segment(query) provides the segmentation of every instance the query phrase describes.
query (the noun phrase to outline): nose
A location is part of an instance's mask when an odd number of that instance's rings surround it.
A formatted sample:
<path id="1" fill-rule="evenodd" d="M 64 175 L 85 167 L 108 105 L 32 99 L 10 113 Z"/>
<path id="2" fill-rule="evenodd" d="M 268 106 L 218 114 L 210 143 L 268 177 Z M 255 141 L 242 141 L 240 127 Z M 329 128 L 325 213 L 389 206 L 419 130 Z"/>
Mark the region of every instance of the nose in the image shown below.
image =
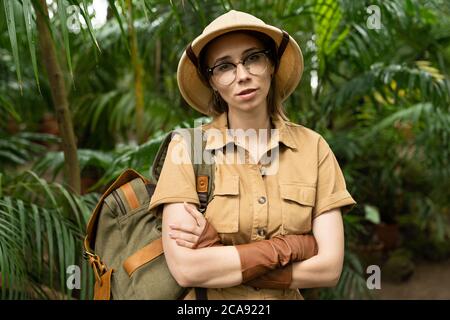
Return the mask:
<path id="1" fill-rule="evenodd" d="M 237 82 L 241 82 L 246 80 L 250 78 L 250 74 L 247 69 L 246 69 L 242 63 L 239 63 L 236 68 L 236 76 Z"/>

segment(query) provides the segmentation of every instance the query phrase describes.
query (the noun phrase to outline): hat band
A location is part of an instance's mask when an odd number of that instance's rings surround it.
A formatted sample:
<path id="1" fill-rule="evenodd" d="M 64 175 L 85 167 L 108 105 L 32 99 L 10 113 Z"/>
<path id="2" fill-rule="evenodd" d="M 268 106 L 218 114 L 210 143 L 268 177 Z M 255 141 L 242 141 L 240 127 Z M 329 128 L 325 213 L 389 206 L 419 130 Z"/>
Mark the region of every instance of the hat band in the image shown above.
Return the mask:
<path id="1" fill-rule="evenodd" d="M 199 67 L 198 62 L 198 61 L 197 57 L 193 51 L 192 46 L 192 42 L 190 42 L 187 47 L 186 49 L 186 53 L 188 57 L 194 65 L 195 66 L 198 68 Z"/>
<path id="2" fill-rule="evenodd" d="M 281 29 L 280 29 L 282 33 L 282 37 L 283 36 L 281 41 L 280 46 L 279 45 L 277 56 L 278 54 L 278 59 L 280 60 L 286 48 L 289 41 L 289 34 L 285 31 Z"/>

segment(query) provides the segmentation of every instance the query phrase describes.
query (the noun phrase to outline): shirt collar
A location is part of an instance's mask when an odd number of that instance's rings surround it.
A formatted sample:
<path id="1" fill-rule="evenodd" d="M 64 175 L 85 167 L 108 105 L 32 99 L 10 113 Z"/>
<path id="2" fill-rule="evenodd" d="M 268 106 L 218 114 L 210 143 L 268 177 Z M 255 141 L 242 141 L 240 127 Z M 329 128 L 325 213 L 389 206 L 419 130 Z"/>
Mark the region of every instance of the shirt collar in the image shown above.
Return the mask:
<path id="1" fill-rule="evenodd" d="M 214 117 L 211 123 L 205 126 L 204 128 L 208 133 L 208 129 L 216 129 L 210 132 L 213 134 L 207 134 L 207 140 L 205 148 L 206 150 L 219 149 L 223 148 L 227 143 L 234 143 L 234 139 L 229 134 L 227 131 L 228 127 L 228 121 L 227 112 L 224 112 L 218 116 Z M 279 130 L 279 142 L 292 149 L 297 149 L 297 145 L 291 131 L 292 129 L 286 123 L 287 121 L 282 118 L 278 114 L 271 118 L 275 128 Z"/>

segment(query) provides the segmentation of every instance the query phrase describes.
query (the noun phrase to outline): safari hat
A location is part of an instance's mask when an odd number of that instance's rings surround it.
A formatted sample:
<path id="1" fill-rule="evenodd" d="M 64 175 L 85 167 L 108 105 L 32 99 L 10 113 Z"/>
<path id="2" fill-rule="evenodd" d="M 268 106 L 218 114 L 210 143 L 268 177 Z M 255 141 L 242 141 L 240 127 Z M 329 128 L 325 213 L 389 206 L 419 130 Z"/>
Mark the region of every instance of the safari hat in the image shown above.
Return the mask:
<path id="1" fill-rule="evenodd" d="M 198 58 L 201 51 L 210 41 L 228 32 L 240 30 L 251 30 L 260 32 L 265 34 L 272 38 L 276 43 L 279 62 L 278 68 L 275 75 L 277 83 L 277 89 L 282 102 L 295 90 L 301 78 L 304 68 L 302 52 L 297 43 L 288 33 L 283 30 L 265 23 L 261 20 L 250 14 L 238 11 L 232 10 L 217 18 L 208 25 L 199 36 L 192 41 L 184 51 L 178 65 L 177 78 L 179 89 L 183 97 L 193 108 L 206 115 L 209 115 L 208 105 L 213 93 L 211 88 L 203 81 L 198 70 L 199 64 Z"/>

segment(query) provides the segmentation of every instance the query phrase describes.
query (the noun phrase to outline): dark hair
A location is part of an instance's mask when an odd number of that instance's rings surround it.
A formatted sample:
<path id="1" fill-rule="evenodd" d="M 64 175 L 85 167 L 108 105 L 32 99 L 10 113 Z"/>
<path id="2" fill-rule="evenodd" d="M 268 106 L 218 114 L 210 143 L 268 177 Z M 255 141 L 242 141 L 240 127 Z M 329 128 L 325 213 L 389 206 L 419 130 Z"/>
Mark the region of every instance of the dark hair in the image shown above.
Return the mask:
<path id="1" fill-rule="evenodd" d="M 210 45 L 220 38 L 220 37 L 234 33 L 243 33 L 253 37 L 260 41 L 265 49 L 269 51 L 269 59 L 274 66 L 274 76 L 276 73 L 278 68 L 279 60 L 277 54 L 277 47 L 275 41 L 269 36 L 261 32 L 250 30 L 235 30 L 237 31 L 232 31 L 218 37 L 209 42 L 201 51 L 199 55 L 199 66 L 200 70 L 198 70 L 199 75 L 207 86 L 211 88 L 209 81 L 210 76 L 207 71 L 209 67 L 206 63 L 206 54 Z M 279 96 L 277 95 L 275 75 L 272 79 L 267 99 L 268 111 L 270 117 L 277 113 L 283 118 L 287 119 L 282 107 Z M 228 105 L 224 99 L 218 94 L 213 94 L 211 99 L 209 102 L 209 113 L 216 116 L 228 111 Z"/>

